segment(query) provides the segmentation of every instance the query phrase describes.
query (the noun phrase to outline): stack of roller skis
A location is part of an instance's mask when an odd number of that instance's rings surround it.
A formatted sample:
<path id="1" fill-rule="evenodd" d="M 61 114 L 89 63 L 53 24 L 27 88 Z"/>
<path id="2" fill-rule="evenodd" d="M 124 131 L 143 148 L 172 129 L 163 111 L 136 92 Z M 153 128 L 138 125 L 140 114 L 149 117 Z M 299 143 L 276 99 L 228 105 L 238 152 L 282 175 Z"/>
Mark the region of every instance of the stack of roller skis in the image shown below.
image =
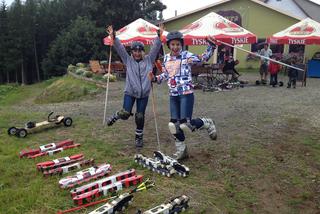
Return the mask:
<path id="1" fill-rule="evenodd" d="M 140 165 L 165 176 L 170 177 L 175 174 L 180 175 L 178 176 L 186 177 L 188 176 L 190 171 L 188 167 L 180 163 L 176 160 L 166 155 L 159 151 L 155 151 L 154 154 L 154 158 L 150 158 L 145 156 L 141 154 L 136 154 L 134 158 L 136 163 L 140 164 Z"/>
<path id="2" fill-rule="evenodd" d="M 25 157 L 34 159 L 35 158 L 48 155 L 48 156 L 52 156 L 52 155 L 63 151 L 69 149 L 75 148 L 80 146 L 80 144 L 74 144 L 74 141 L 69 139 L 56 143 L 52 143 L 40 146 L 39 148 L 35 149 L 30 149 L 24 150 L 19 153 L 19 157 L 21 158 Z"/>

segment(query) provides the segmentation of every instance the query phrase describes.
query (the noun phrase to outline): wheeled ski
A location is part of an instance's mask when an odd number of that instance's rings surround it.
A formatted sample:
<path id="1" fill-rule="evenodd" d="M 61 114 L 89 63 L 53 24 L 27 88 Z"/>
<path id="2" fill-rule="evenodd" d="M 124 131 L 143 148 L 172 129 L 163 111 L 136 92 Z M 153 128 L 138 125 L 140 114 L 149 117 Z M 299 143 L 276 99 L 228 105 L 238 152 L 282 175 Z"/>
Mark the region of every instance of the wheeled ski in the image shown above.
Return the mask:
<path id="1" fill-rule="evenodd" d="M 153 208 L 149 210 L 144 212 L 138 211 L 137 214 L 177 214 L 183 212 L 189 207 L 188 203 L 189 201 L 189 197 L 188 197 L 184 195 L 172 199 L 167 203 L 162 204 Z"/>
<path id="2" fill-rule="evenodd" d="M 84 155 L 82 154 L 79 154 L 71 156 L 52 160 L 51 161 L 47 161 L 36 164 L 38 170 L 40 171 L 44 171 L 52 169 L 57 168 L 68 165 L 75 163 L 84 159 Z"/>
<path id="3" fill-rule="evenodd" d="M 107 193 L 117 192 L 121 190 L 126 187 L 127 188 L 131 186 L 134 186 L 140 183 L 142 183 L 143 179 L 143 175 L 135 175 L 135 176 L 127 178 L 124 179 L 100 188 L 92 190 L 88 192 L 78 195 L 76 195 L 73 199 L 74 203 L 78 205 L 78 206 L 91 201 L 96 198 L 101 196 L 105 196 L 109 194 Z"/>
<path id="4" fill-rule="evenodd" d="M 152 159 L 154 158 L 149 158 L 141 154 L 136 154 L 135 157 L 135 162 L 142 166 L 160 174 L 169 177 L 171 177 L 175 172 L 174 168 L 169 165 L 165 164 L 163 164 L 160 160 Z"/>
<path id="5" fill-rule="evenodd" d="M 145 167 L 160 174 L 170 177 L 175 173 L 179 175 L 179 176 L 186 177 L 188 176 L 190 171 L 188 167 L 182 164 L 181 164 L 176 160 L 166 155 L 159 151 L 155 151 L 154 154 L 154 158 L 150 158 L 145 156 L 141 154 L 136 154 L 134 158 L 135 158 L 135 162 L 136 162 L 144 167 Z"/>
<path id="6" fill-rule="evenodd" d="M 130 204 L 133 198 L 133 195 L 128 193 L 125 193 L 119 196 L 115 199 L 111 201 L 91 212 L 88 214 L 116 214 L 114 213 L 120 212 L 127 208 L 129 204 Z"/>
<path id="7" fill-rule="evenodd" d="M 169 156 L 166 155 L 159 151 L 155 151 L 154 154 L 155 159 L 159 160 L 164 164 L 165 164 L 169 165 L 173 167 L 175 171 L 179 176 L 186 177 L 188 176 L 190 171 L 188 167 L 184 165 L 179 163 L 178 161 L 174 159 Z"/>
<path id="8" fill-rule="evenodd" d="M 45 171 L 43 171 L 43 174 L 46 178 L 46 176 L 59 175 L 65 174 L 71 171 L 78 169 L 80 169 L 85 166 L 92 165 L 94 164 L 94 159 L 90 159 L 88 160 L 82 160 L 78 162 L 68 165 L 67 165 L 60 167 L 55 168 Z"/>
<path id="9" fill-rule="evenodd" d="M 98 179 L 108 175 L 111 171 L 112 168 L 110 164 L 109 164 L 103 163 L 105 164 L 102 164 L 95 166 L 89 168 L 78 172 L 74 175 L 72 176 L 68 176 L 64 178 L 60 179 L 59 184 L 61 188 L 72 188 L 76 185 L 79 185 L 85 182 L 87 182 L 94 179 Z"/>
<path id="10" fill-rule="evenodd" d="M 84 193 L 88 192 L 92 190 L 101 188 L 110 184 L 115 183 L 122 180 L 136 175 L 136 171 L 134 169 L 130 169 L 132 170 L 129 170 L 122 172 L 116 174 L 93 182 L 79 187 L 71 190 L 70 192 L 72 197 L 75 197 L 76 195 L 80 195 Z"/>
<path id="11" fill-rule="evenodd" d="M 57 143 L 52 143 L 40 146 L 39 148 L 35 149 L 31 149 L 23 150 L 19 153 L 19 157 L 21 158 L 24 157 L 33 156 L 37 154 L 51 150 L 57 149 L 63 147 L 72 145 L 74 143 L 73 140 L 68 139 Z"/>

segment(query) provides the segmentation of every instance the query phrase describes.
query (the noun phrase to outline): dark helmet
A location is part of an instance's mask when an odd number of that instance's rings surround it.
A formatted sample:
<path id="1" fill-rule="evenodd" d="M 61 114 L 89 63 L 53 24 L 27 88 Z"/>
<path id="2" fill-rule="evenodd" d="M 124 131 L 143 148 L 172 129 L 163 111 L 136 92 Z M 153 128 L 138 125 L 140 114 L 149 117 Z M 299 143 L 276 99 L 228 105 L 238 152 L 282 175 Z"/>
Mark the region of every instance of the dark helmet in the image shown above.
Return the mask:
<path id="1" fill-rule="evenodd" d="M 170 41 L 174 40 L 178 40 L 180 41 L 182 46 L 184 45 L 183 40 L 183 34 L 181 32 L 177 31 L 172 31 L 174 32 L 169 32 L 166 38 L 167 40 L 166 39 L 168 48 L 169 46 Z"/>
<path id="2" fill-rule="evenodd" d="M 139 50 L 144 51 L 144 44 L 143 43 L 138 41 L 133 41 L 135 42 L 132 42 L 131 46 L 131 50 Z"/>

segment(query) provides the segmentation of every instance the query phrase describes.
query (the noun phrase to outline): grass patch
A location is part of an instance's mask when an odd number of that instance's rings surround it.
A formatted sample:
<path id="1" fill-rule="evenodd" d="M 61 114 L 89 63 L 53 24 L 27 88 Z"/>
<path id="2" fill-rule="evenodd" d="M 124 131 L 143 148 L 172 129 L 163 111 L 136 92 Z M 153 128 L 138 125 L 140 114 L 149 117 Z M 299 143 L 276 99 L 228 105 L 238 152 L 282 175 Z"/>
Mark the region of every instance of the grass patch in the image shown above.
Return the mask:
<path id="1" fill-rule="evenodd" d="M 70 76 L 65 76 L 55 81 L 50 85 L 44 89 L 42 93 L 36 97 L 35 102 L 35 103 L 39 104 L 50 103 L 58 103 L 62 102 L 78 100 L 81 98 L 88 97 L 97 94 L 101 89 L 96 86 L 96 85 L 92 83 L 88 83 L 78 79 L 76 79 Z"/>
<path id="2" fill-rule="evenodd" d="M 6 106 L 18 104 L 26 100 L 34 97 L 41 93 L 42 90 L 58 78 L 54 78 L 49 80 L 41 82 L 36 84 L 30 85 L 19 86 L 14 84 L 4 85 L 0 85 L 0 106 Z"/>

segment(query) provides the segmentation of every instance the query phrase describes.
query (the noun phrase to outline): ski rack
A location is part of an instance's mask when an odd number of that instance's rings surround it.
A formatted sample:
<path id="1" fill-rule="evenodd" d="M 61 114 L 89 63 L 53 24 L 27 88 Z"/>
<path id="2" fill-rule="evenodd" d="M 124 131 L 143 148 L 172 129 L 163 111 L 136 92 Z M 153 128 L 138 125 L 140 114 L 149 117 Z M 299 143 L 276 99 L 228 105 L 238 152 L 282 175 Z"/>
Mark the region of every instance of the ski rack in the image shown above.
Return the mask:
<path id="1" fill-rule="evenodd" d="M 125 187 L 127 188 L 131 186 L 134 186 L 138 184 L 143 182 L 143 176 L 141 175 L 136 175 L 116 182 L 100 188 L 89 191 L 80 195 L 76 195 L 73 199 L 74 203 L 78 205 L 78 206 L 91 201 L 95 198 L 102 196 L 107 196 L 109 192 L 110 193 L 113 192 L 117 192 L 121 190 Z"/>
<path id="2" fill-rule="evenodd" d="M 123 211 L 124 209 L 128 207 L 129 204 L 131 204 L 133 197 L 133 195 L 128 193 L 123 193 L 125 194 L 120 195 L 115 199 L 111 201 L 91 212 L 88 214 L 114 214 L 114 213 Z"/>
<path id="3" fill-rule="evenodd" d="M 181 164 L 176 160 L 166 155 L 159 151 L 155 151 L 154 154 L 154 158 L 150 158 L 145 156 L 141 154 L 136 154 L 135 157 L 135 162 L 136 162 L 144 167 L 145 167 L 160 174 L 170 177 L 174 174 L 177 174 L 182 177 L 186 177 L 188 176 L 190 171 L 188 167 L 182 164 Z"/>
<path id="4" fill-rule="evenodd" d="M 47 156 L 52 156 L 52 155 L 63 151 L 69 149 L 79 147 L 82 145 L 80 144 L 74 144 L 66 146 L 65 146 L 52 150 L 50 150 L 43 152 L 30 156 L 28 156 L 28 158 L 32 158 L 33 159 L 39 157 L 49 155 Z"/>
<path id="5" fill-rule="evenodd" d="M 93 182 L 82 186 L 71 190 L 70 192 L 72 197 L 75 197 L 76 195 L 80 195 L 95 189 L 98 189 L 116 182 L 136 175 L 136 173 L 135 169 L 130 169 L 132 170 L 129 170 L 122 172 L 116 174 Z"/>
<path id="6" fill-rule="evenodd" d="M 55 175 L 60 175 L 65 174 L 76 169 L 80 169 L 84 166 L 93 165 L 94 163 L 94 159 L 91 159 L 87 160 L 82 160 L 78 162 L 68 165 L 67 165 L 60 167 L 54 168 L 47 171 L 43 171 L 43 174 L 45 177 Z"/>
<path id="7" fill-rule="evenodd" d="M 60 179 L 59 184 L 61 188 L 72 188 L 77 185 L 79 185 L 85 182 L 87 182 L 94 179 L 98 179 L 108 175 L 111 172 L 112 168 L 110 164 L 105 163 L 95 166 L 94 166 L 78 172 L 74 175 L 72 176 L 68 176 L 64 178 Z"/>
<path id="8" fill-rule="evenodd" d="M 142 213 L 141 211 L 138 211 L 137 214 L 175 214 L 183 212 L 189 207 L 188 203 L 190 198 L 185 195 L 183 195 L 172 199 L 167 203 L 162 204 L 151 209 Z"/>
<path id="9" fill-rule="evenodd" d="M 36 164 L 38 170 L 40 171 L 44 171 L 52 169 L 57 168 L 64 166 L 69 165 L 82 160 L 84 159 L 84 155 L 82 154 L 77 154 L 75 155 L 61 158 L 49 161 L 47 161 Z"/>
<path id="10" fill-rule="evenodd" d="M 74 143 L 73 140 L 69 139 L 56 143 L 52 143 L 40 146 L 39 148 L 35 149 L 22 150 L 19 154 L 20 159 L 21 158 L 35 155 L 40 153 L 59 148 L 66 146 L 72 145 Z"/>
<path id="11" fill-rule="evenodd" d="M 164 165 L 166 164 L 161 163 L 161 161 L 155 159 L 149 158 L 141 154 L 136 154 L 134 158 L 135 158 L 135 162 L 142 166 L 160 174 L 169 177 L 171 177 L 175 172 L 174 168 L 169 165 Z"/>

